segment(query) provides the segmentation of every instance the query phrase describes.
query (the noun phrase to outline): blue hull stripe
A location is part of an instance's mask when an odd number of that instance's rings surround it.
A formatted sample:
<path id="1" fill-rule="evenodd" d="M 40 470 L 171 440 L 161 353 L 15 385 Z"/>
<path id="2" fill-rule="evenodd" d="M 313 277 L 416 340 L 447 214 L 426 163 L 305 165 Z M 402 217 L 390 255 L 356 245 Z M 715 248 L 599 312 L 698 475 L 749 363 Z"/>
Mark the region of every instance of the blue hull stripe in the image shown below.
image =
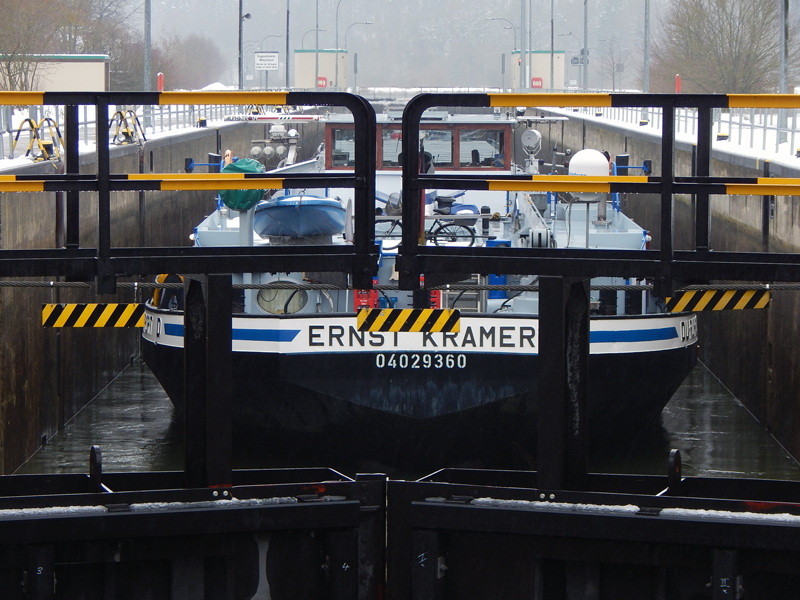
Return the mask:
<path id="1" fill-rule="evenodd" d="M 609 343 L 632 342 L 639 342 L 660 341 L 674 339 L 678 338 L 677 330 L 673 327 L 665 327 L 667 328 L 636 330 L 610 331 L 596 331 L 590 332 L 590 343 Z"/>
<path id="2" fill-rule="evenodd" d="M 232 334 L 233 340 L 250 341 L 277 342 L 291 342 L 299 334 L 300 330 L 291 330 L 269 329 L 264 330 L 254 329 L 233 329 Z M 166 335 L 180 337 L 184 337 L 184 327 L 180 324 L 168 324 L 164 324 L 164 331 Z"/>
<path id="3" fill-rule="evenodd" d="M 269 329 L 264 330 L 250 329 L 233 329 L 232 336 L 234 340 L 253 341 L 278 342 L 291 342 L 299 334 L 300 330 L 291 330 Z"/>
<path id="4" fill-rule="evenodd" d="M 164 323 L 164 331 L 165 335 L 180 337 L 184 337 L 184 327 L 182 324 Z"/>

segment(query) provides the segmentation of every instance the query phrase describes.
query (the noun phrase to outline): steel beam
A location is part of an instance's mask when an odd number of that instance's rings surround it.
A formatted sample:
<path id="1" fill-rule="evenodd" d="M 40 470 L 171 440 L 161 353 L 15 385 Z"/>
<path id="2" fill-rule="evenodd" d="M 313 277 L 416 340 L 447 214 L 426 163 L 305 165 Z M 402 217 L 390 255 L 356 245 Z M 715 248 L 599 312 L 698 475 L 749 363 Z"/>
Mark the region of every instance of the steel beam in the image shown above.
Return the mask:
<path id="1" fill-rule="evenodd" d="M 540 281 L 539 342 L 539 359 L 541 366 L 536 397 L 538 426 L 537 447 L 537 487 L 545 490 L 584 489 L 587 470 L 587 430 L 586 411 L 589 352 L 589 297 L 588 280 L 573 280 L 557 277 L 541 277 Z"/>
<path id="2" fill-rule="evenodd" d="M 231 485 L 232 455 L 232 441 L 230 405 L 233 400 L 229 383 L 232 349 L 232 322 L 230 317 L 232 297 L 231 275 L 186 276 L 184 324 L 184 378 L 186 469 L 187 487 L 206 487 L 223 488 Z M 224 314 L 228 318 L 218 318 Z"/>

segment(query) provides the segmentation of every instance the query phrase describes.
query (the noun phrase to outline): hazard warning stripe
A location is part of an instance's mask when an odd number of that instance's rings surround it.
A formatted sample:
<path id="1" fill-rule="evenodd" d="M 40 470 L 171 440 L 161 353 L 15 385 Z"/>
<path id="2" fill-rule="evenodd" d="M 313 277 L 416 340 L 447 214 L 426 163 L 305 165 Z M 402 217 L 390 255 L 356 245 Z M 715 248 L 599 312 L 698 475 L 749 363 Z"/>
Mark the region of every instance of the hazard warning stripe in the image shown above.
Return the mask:
<path id="1" fill-rule="evenodd" d="M 674 297 L 667 297 L 667 312 L 695 312 L 729 310 L 758 309 L 764 308 L 768 305 L 770 297 L 770 290 L 688 290 Z"/>
<path id="2" fill-rule="evenodd" d="M 70 303 L 62 303 L 60 304 L 44 304 L 42 310 L 42 327 L 67 328 L 92 327 L 97 328 L 110 327 L 121 328 L 144 327 L 144 305 L 136 303 L 94 303 L 90 304 Z"/>
<path id="3" fill-rule="evenodd" d="M 358 312 L 357 323 L 359 331 L 382 332 L 458 332 L 460 328 L 460 311 L 456 309 L 363 309 Z"/>

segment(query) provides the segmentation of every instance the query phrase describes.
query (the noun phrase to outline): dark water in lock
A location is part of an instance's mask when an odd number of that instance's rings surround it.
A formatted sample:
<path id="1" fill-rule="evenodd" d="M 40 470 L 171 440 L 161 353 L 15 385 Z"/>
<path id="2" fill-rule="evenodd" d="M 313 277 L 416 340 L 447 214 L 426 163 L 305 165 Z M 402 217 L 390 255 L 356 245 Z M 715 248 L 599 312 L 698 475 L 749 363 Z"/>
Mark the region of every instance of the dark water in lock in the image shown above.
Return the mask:
<path id="1" fill-rule="evenodd" d="M 747 477 L 800 480 L 800 466 L 707 369 L 699 363 L 662 412 L 662 428 L 655 432 L 651 430 L 616 441 L 601 449 L 592 448 L 590 470 L 594 472 L 665 474 L 670 448 L 681 450 L 684 476 Z M 29 460 L 17 473 L 87 473 L 91 445 L 101 446 L 104 471 L 183 470 L 183 437 L 181 426 L 173 421 L 172 405 L 155 378 L 140 360 L 136 360 Z M 235 457 L 234 467 L 263 467 L 270 466 L 246 463 Z"/>

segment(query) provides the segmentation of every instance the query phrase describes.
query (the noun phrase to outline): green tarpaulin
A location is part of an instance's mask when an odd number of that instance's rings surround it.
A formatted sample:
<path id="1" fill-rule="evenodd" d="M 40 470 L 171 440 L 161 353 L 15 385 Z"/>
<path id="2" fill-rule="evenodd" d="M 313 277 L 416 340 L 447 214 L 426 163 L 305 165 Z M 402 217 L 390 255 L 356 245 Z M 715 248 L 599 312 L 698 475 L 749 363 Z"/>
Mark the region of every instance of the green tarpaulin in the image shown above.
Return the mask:
<path id="1" fill-rule="evenodd" d="M 248 210 L 257 204 L 263 198 L 265 190 L 241 189 L 243 190 L 220 190 L 219 194 L 224 204 L 231 209 L 235 210 L 244 211 Z M 244 158 L 226 165 L 222 170 L 221 173 L 261 173 L 265 172 L 265 167 L 258 161 L 248 158 Z"/>

